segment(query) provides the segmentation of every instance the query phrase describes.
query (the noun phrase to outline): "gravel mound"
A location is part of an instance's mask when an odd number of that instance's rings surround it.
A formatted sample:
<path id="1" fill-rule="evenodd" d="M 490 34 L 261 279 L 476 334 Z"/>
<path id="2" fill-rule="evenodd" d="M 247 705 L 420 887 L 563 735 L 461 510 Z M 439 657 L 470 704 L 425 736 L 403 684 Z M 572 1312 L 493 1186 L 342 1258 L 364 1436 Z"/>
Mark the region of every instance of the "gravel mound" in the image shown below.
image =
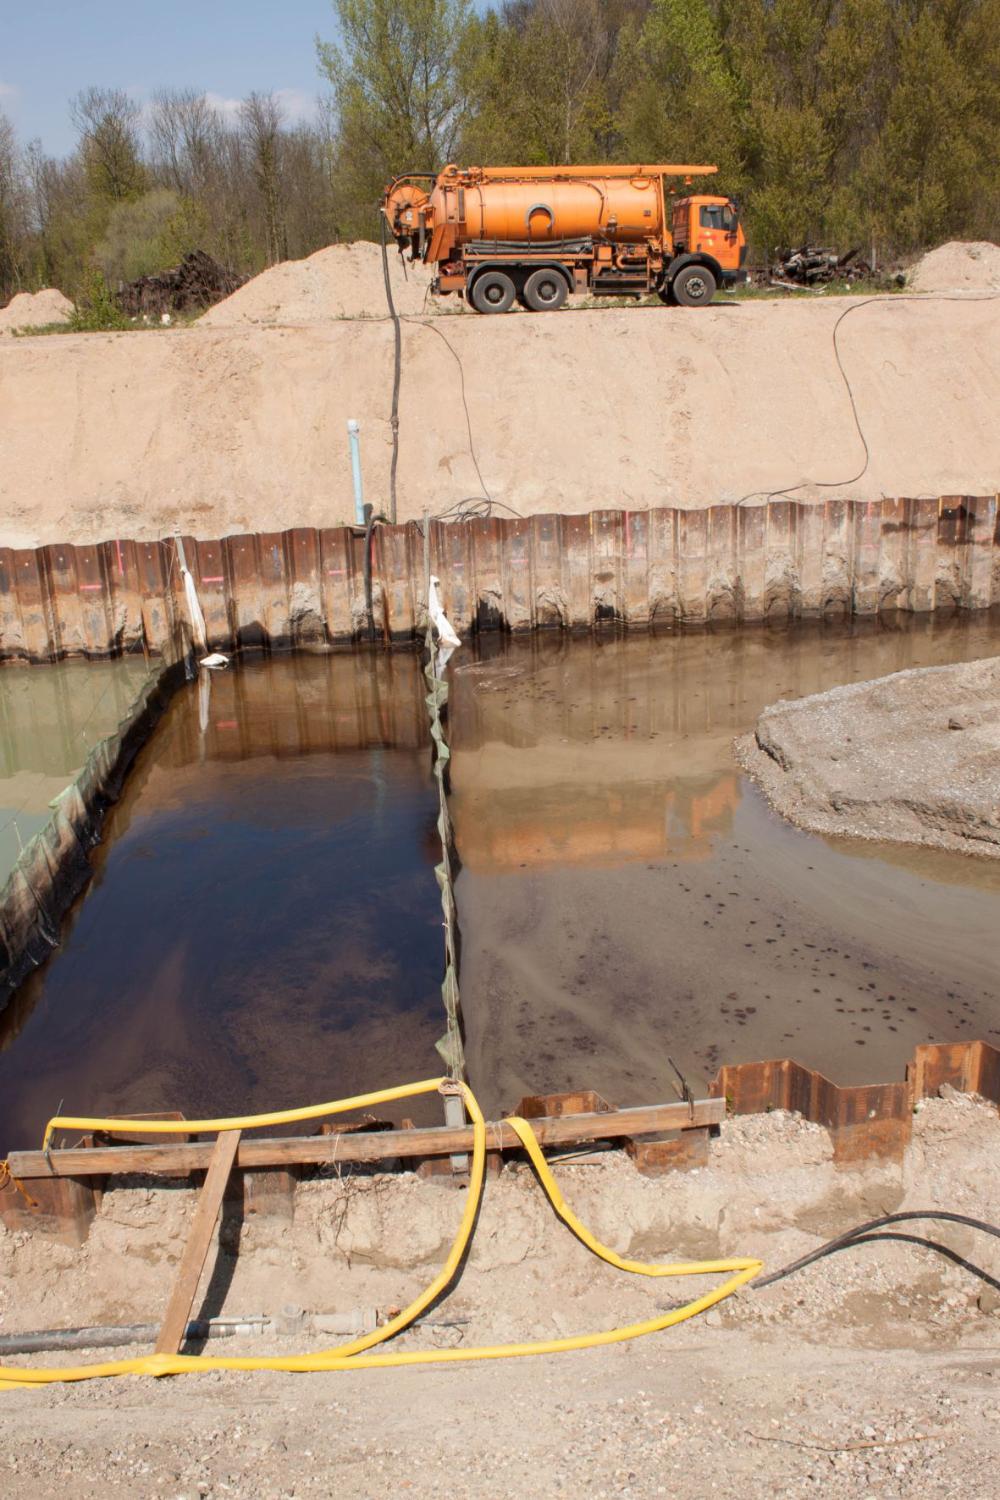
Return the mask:
<path id="1" fill-rule="evenodd" d="M 18 293 L 6 307 L 0 310 L 0 335 L 29 327 L 38 327 L 46 325 L 67 323 L 74 312 L 74 304 L 58 290 L 53 288 L 47 288 L 35 293 Z"/>
<path id="2" fill-rule="evenodd" d="M 991 242 L 971 242 L 953 241 L 948 242 L 923 256 L 914 266 L 908 282 L 914 291 L 935 292 L 954 290 L 1000 290 L 1000 246 Z"/>
<path id="3" fill-rule="evenodd" d="M 761 785 L 775 809 L 797 825 L 818 832 L 936 847 L 1000 857 L 1000 656 L 964 664 L 913 670 L 768 707 L 758 719 L 755 734 L 736 741 L 737 758 Z"/>
<path id="4" fill-rule="evenodd" d="M 305 259 L 283 262 L 265 271 L 207 312 L 200 321 L 203 327 L 315 325 L 346 318 L 375 318 L 388 316 L 380 246 L 365 240 L 326 248 Z M 389 254 L 390 275 L 397 312 L 412 314 L 422 312 L 431 277 L 425 266 L 404 263 L 394 247 Z"/>

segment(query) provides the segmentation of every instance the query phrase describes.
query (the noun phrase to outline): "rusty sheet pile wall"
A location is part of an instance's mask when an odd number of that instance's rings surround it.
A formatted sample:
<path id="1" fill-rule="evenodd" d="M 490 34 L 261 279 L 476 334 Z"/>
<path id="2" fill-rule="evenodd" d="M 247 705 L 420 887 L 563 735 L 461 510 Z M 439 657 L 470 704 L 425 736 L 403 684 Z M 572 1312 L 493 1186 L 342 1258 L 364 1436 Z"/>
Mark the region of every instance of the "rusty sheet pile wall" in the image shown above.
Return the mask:
<path id="1" fill-rule="evenodd" d="M 458 629 L 590 628 L 604 620 L 640 627 L 804 616 L 987 607 L 1000 602 L 1000 540 L 997 495 L 809 504 L 778 500 L 756 507 L 718 506 L 706 510 L 598 511 L 582 515 L 430 523 L 430 569 L 440 577 L 443 607 Z M 114 540 L 88 546 L 55 545 L 32 550 L 0 549 L 0 656 L 40 660 L 75 654 L 104 655 L 131 649 L 163 650 L 185 617 L 176 543 L 171 539 L 155 542 Z M 251 534 L 206 541 L 182 538 L 214 649 L 275 645 L 319 648 L 361 640 L 369 634 L 364 579 L 364 536 L 344 527 Z M 410 640 L 424 624 L 424 542 L 421 523 L 375 528 L 372 551 L 372 626 L 377 640 Z"/>
<path id="2" fill-rule="evenodd" d="M 816 1071 L 788 1059 L 721 1067 L 709 1090 L 713 1096 L 724 1097 L 730 1113 L 755 1114 L 777 1109 L 793 1111 L 831 1131 L 835 1161 L 846 1163 L 871 1157 L 900 1157 L 911 1139 L 913 1108 L 921 1099 L 936 1096 L 943 1086 L 982 1096 L 1000 1106 L 1000 1051 L 984 1041 L 919 1045 L 906 1069 L 906 1081 L 841 1088 Z"/>
<path id="3" fill-rule="evenodd" d="M 830 1130 L 834 1161 L 843 1166 L 866 1160 L 901 1160 L 911 1136 L 914 1105 L 948 1087 L 1000 1104 L 1000 1050 L 978 1041 L 918 1047 L 902 1082 L 841 1089 L 813 1071 L 788 1059 L 724 1067 L 713 1082 L 710 1099 L 616 1110 L 592 1090 L 523 1099 L 515 1112 L 531 1120 L 543 1147 L 590 1144 L 624 1146 L 638 1171 L 648 1174 L 703 1167 L 711 1164 L 711 1137 L 728 1114 L 751 1114 L 777 1109 L 793 1110 Z M 0 1179 L 0 1221 L 8 1227 L 78 1245 L 86 1239 L 106 1184 L 118 1173 L 177 1179 L 208 1167 L 213 1143 L 144 1135 L 140 1118 L 129 1141 L 97 1135 L 50 1150 L 12 1151 Z M 471 1131 L 466 1127 L 398 1128 L 370 1117 L 342 1125 L 324 1125 L 317 1136 L 244 1138 L 239 1144 L 232 1192 L 244 1200 L 244 1212 L 292 1218 L 297 1181 L 331 1165 L 356 1161 L 394 1171 L 402 1164 L 423 1175 L 447 1154 L 471 1149 Z M 490 1165 L 497 1171 L 506 1152 L 520 1152 L 520 1143 L 509 1127 L 500 1122 L 490 1127 Z M 181 1119 L 173 1113 L 156 1118 Z"/>

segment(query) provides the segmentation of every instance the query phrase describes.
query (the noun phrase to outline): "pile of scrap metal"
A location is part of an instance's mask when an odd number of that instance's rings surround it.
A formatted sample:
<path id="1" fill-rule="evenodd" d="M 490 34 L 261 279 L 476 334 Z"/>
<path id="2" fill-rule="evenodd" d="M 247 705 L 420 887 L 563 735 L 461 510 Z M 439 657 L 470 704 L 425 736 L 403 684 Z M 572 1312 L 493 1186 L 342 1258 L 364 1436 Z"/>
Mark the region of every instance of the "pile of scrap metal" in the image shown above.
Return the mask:
<path id="1" fill-rule="evenodd" d="M 115 298 L 122 311 L 129 317 L 160 319 L 169 314 L 204 310 L 237 290 L 248 279 L 229 270 L 204 251 L 198 250 L 186 254 L 179 265 L 156 274 L 143 276 L 119 287 Z"/>
<path id="2" fill-rule="evenodd" d="M 766 271 L 766 285 L 787 285 L 795 288 L 816 286 L 836 281 L 853 282 L 870 279 L 874 273 L 872 265 L 860 257 L 860 247 L 855 247 L 842 255 L 826 248 L 806 244 L 792 249 L 784 248 L 777 250 L 775 263 Z"/>

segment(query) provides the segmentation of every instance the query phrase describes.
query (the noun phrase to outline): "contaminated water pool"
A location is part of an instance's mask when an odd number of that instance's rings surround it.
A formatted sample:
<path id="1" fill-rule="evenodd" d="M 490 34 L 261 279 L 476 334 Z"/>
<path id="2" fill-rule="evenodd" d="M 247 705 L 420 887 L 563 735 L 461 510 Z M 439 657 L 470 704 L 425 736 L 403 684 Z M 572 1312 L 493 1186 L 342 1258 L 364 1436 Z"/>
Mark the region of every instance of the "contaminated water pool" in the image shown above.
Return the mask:
<path id="1" fill-rule="evenodd" d="M 32 1144 L 61 1101 L 74 1112 L 129 1113 L 181 1109 L 187 1116 L 236 1113 L 328 1100 L 441 1071 L 433 1044 L 442 1033 L 440 900 L 434 878 L 437 796 L 430 769 L 420 664 L 413 655 L 249 659 L 236 672 L 211 674 L 180 690 L 134 764 L 122 797 L 107 816 L 102 843 L 92 856 L 94 879 L 68 916 L 61 948 L 21 987 L 0 1020 L 0 1138 L 6 1146 Z M 441 1112 L 425 1102 L 426 1117 L 437 1123 Z"/>
<path id="2" fill-rule="evenodd" d="M 618 1106 L 674 1098 L 678 1072 L 699 1092 L 722 1064 L 789 1056 L 844 1085 L 898 1079 L 920 1041 L 1000 1039 L 1000 861 L 823 838 L 794 829 L 776 815 L 734 762 L 731 745 L 769 703 L 900 670 L 992 655 L 1000 645 L 1000 620 L 905 618 L 894 624 L 874 621 L 670 636 L 572 640 L 541 636 L 507 642 L 475 664 L 457 656 L 451 702 L 453 814 L 462 869 L 455 889 L 463 940 L 461 973 L 468 1068 L 488 1110 L 513 1107 L 524 1093 L 592 1087 Z"/>
<path id="3" fill-rule="evenodd" d="M 451 670 L 452 809 L 458 850 L 462 1001 L 470 1079 L 491 1115 L 515 1107 L 523 1094 L 591 1086 L 618 1105 L 674 1098 L 678 1071 L 697 1092 L 723 1063 L 789 1055 L 844 1084 L 899 1078 L 916 1042 L 1000 1037 L 1000 867 L 983 859 L 819 838 L 784 825 L 735 765 L 730 745 L 767 703 L 898 670 L 994 654 L 1000 634 L 995 619 L 903 620 L 675 635 L 501 638 L 456 653 Z M 439 1072 L 434 1044 L 444 1029 L 436 803 L 418 658 L 404 653 L 254 658 L 181 690 L 137 761 L 93 858 L 94 880 L 67 920 L 63 943 L 0 1019 L 0 1145 L 30 1145 L 59 1105 L 72 1112 L 234 1113 L 330 1099 Z M 441 1118 L 433 1099 L 417 1118 Z"/>

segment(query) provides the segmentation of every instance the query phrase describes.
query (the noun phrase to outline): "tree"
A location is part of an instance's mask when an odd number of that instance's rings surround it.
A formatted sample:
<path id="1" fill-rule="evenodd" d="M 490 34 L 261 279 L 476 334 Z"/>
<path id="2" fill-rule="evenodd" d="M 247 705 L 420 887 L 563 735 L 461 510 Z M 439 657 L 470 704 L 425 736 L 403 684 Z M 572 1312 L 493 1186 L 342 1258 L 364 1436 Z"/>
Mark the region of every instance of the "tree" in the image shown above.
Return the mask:
<path id="1" fill-rule="evenodd" d="M 475 105 L 463 136 L 463 154 L 470 160 L 551 164 L 612 159 L 622 150 L 617 108 L 619 93 L 616 60 L 621 37 L 646 11 L 648 0 L 508 0 L 500 12 L 491 12 L 470 26 L 463 63 L 469 98 Z"/>
<path id="2" fill-rule="evenodd" d="M 283 111 L 273 94 L 251 93 L 240 106 L 239 115 L 242 138 L 248 153 L 259 200 L 264 232 L 266 264 L 271 264 L 288 258 L 288 246 L 281 188 L 284 147 L 282 136 Z"/>
<path id="3" fill-rule="evenodd" d="M 81 147 L 89 188 L 94 196 L 109 203 L 115 203 L 139 196 L 146 186 L 146 178 L 140 155 L 139 131 L 141 111 L 137 102 L 122 89 L 102 89 L 91 87 L 76 95 L 71 104 L 71 118 L 80 135 Z"/>
<path id="4" fill-rule="evenodd" d="M 745 153 L 745 130 L 739 85 L 727 45 L 723 12 L 710 0 L 653 0 L 640 31 L 632 27 L 622 41 L 618 62 L 619 72 L 631 80 L 622 90 L 622 129 L 636 159 L 718 164 L 728 192 L 742 190 Z"/>
<path id="5" fill-rule="evenodd" d="M 225 128 L 217 111 L 213 109 L 204 93 L 186 89 L 182 90 L 161 90 L 155 94 L 149 114 L 149 140 L 159 173 L 168 175 L 175 191 L 189 199 L 209 194 L 217 185 L 222 153 L 221 140 Z"/>
<path id="6" fill-rule="evenodd" d="M 4 114 L 0 113 L 0 305 L 6 303 L 13 294 L 22 289 L 28 248 L 27 197 L 21 155 L 12 124 Z"/>
<path id="7" fill-rule="evenodd" d="M 334 0 L 343 39 L 340 44 L 316 42 L 320 70 L 332 86 L 336 120 L 337 154 L 336 190 L 344 224 L 353 232 L 372 233 L 376 204 L 387 179 L 403 172 L 433 172 L 452 159 L 470 112 L 459 62 L 470 22 L 470 0 Z"/>
<path id="8" fill-rule="evenodd" d="M 183 233 L 185 199 L 169 188 L 157 188 L 139 198 L 120 202 L 111 210 L 103 239 L 94 248 L 93 261 L 100 270 L 107 285 L 114 291 L 121 284 L 164 269 L 178 261 L 193 245 Z"/>

